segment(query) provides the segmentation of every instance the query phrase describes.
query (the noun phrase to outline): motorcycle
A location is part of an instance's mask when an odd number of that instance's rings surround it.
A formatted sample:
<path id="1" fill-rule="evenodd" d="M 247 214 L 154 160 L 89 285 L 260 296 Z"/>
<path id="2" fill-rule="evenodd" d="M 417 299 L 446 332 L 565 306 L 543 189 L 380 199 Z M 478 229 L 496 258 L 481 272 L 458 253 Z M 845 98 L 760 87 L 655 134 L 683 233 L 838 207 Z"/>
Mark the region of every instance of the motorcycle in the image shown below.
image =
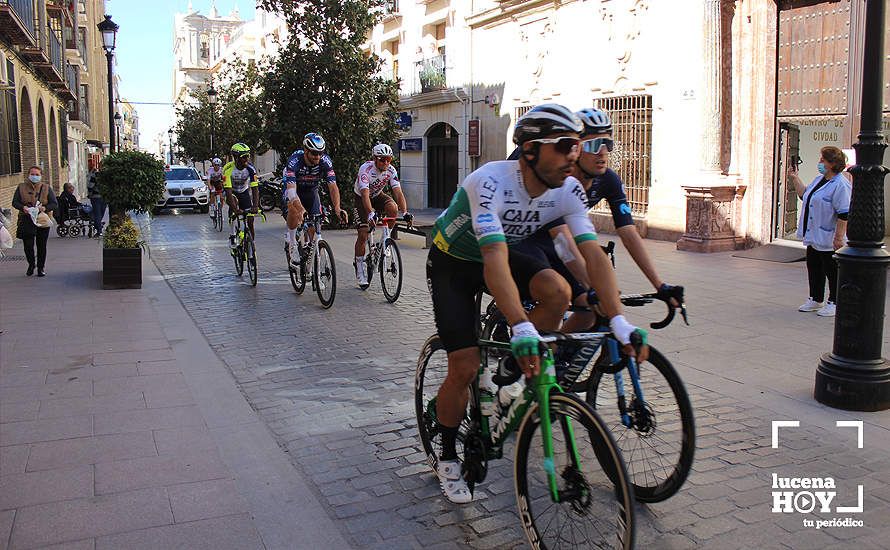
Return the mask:
<path id="1" fill-rule="evenodd" d="M 283 192 L 283 186 L 281 180 L 273 174 L 269 174 L 260 178 L 259 183 L 259 206 L 263 212 L 267 212 L 272 211 L 275 207 L 282 208 L 281 199 Z"/>

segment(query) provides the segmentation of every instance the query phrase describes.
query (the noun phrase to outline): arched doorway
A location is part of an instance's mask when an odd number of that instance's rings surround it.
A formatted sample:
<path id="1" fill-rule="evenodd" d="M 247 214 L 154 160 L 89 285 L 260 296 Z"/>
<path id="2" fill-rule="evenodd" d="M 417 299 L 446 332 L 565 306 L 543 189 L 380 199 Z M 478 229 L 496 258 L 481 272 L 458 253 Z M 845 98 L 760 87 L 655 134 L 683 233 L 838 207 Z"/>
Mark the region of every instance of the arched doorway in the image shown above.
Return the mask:
<path id="1" fill-rule="evenodd" d="M 51 184 L 55 192 L 59 192 L 61 182 L 58 135 L 55 113 L 55 109 L 50 109 L 49 139 L 50 151 L 49 165 L 51 169 Z"/>
<path id="2" fill-rule="evenodd" d="M 22 171 L 26 174 L 30 166 L 36 165 L 37 161 L 37 149 L 35 140 L 34 123 L 29 94 L 27 88 L 23 87 L 21 92 L 20 113 L 20 125 L 21 129 L 20 136 Z"/>
<path id="3" fill-rule="evenodd" d="M 458 184 L 458 132 L 447 123 L 441 122 L 430 127 L 426 134 L 427 142 L 428 208 L 446 208 L 449 204 Z"/>
<path id="4" fill-rule="evenodd" d="M 37 143 L 38 161 L 36 164 L 41 167 L 44 174 L 45 181 L 52 182 L 53 176 L 52 163 L 50 159 L 47 125 L 44 108 L 42 100 L 39 100 L 37 111 L 37 132 L 36 139 Z"/>

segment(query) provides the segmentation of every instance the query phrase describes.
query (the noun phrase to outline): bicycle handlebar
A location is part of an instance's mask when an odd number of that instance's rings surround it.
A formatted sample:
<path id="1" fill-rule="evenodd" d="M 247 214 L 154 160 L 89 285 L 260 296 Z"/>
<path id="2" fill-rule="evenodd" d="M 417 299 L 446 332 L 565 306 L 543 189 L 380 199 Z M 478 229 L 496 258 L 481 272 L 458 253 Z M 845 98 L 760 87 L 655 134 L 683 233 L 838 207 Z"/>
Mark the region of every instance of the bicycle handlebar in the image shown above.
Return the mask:
<path id="1" fill-rule="evenodd" d="M 685 304 L 682 294 L 682 287 L 678 287 L 680 290 L 680 295 L 678 300 L 680 304 L 678 308 L 673 307 L 670 303 L 671 298 L 677 299 L 677 297 L 662 295 L 656 292 L 641 294 L 629 294 L 621 295 L 620 299 L 623 305 L 629 307 L 637 307 L 649 304 L 656 300 L 664 302 L 668 310 L 666 316 L 660 321 L 650 323 L 650 327 L 657 330 L 664 328 L 672 322 L 676 314 L 676 310 L 679 309 L 685 324 L 689 325 L 687 312 Z M 591 290 L 588 294 L 588 301 L 591 306 L 596 305 L 599 301 L 594 293 Z M 589 307 L 572 306 L 569 311 L 590 311 Z"/>

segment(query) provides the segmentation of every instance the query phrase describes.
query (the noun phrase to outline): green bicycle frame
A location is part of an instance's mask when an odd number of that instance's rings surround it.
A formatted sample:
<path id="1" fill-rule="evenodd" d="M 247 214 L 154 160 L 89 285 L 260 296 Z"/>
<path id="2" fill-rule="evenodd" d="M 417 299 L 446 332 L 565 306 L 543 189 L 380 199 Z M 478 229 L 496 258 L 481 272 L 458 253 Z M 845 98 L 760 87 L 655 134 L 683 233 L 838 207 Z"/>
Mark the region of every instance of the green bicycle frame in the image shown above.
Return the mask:
<path id="1" fill-rule="evenodd" d="M 562 389 L 557 382 L 554 359 L 551 350 L 545 346 L 542 355 L 541 371 L 529 381 L 522 395 L 516 398 L 493 429 L 489 426 L 488 417 L 483 416 L 482 427 L 483 435 L 491 441 L 493 447 L 501 448 L 507 437 L 517 429 L 533 401 L 538 401 L 544 454 L 544 468 L 547 473 L 551 497 L 554 502 L 560 502 L 554 459 L 554 451 L 550 410 L 550 393 L 555 390 L 562 393 Z M 580 466 L 580 459 L 570 418 L 565 418 L 565 426 L 574 464 Z M 493 348 L 508 351 L 512 350 L 510 344 L 488 340 L 479 340 L 479 348 Z M 483 363 L 479 370 L 486 368 Z"/>

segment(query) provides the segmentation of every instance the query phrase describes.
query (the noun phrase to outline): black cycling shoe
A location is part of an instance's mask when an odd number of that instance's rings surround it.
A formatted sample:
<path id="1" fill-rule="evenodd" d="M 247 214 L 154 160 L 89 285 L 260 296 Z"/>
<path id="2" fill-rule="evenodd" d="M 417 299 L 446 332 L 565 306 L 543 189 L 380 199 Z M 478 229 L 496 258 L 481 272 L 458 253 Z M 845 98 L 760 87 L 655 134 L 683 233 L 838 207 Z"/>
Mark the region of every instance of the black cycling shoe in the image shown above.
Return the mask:
<path id="1" fill-rule="evenodd" d="M 497 372 L 492 375 L 492 381 L 498 386 L 506 386 L 514 383 L 522 377 L 522 372 L 514 356 L 508 355 L 499 360 Z"/>

